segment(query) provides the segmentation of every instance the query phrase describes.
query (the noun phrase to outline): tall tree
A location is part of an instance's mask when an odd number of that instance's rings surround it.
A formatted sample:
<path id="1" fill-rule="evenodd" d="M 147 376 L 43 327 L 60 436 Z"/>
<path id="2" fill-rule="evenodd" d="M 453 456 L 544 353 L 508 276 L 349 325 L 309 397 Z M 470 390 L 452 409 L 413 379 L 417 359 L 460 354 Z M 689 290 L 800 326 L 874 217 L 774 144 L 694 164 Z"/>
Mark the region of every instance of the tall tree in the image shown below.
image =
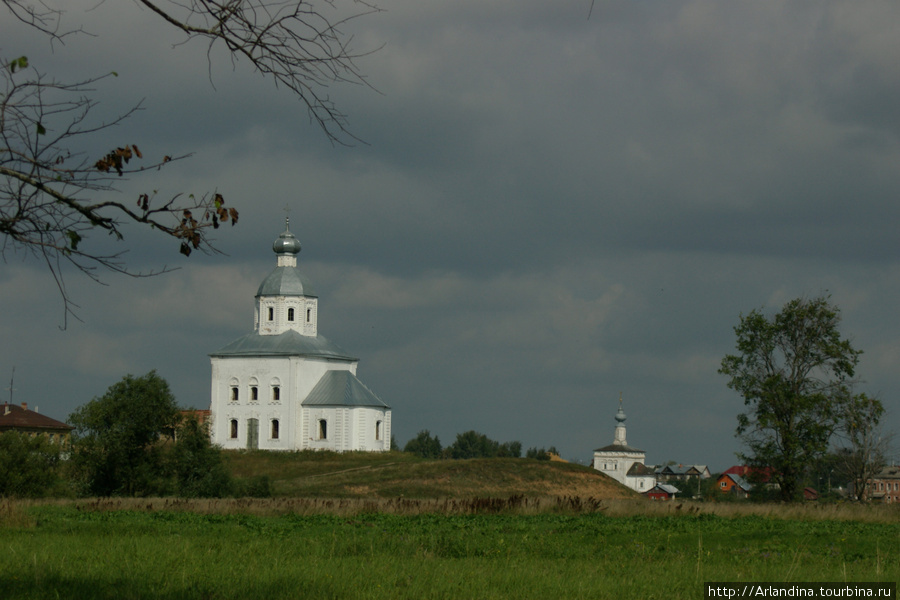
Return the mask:
<path id="1" fill-rule="evenodd" d="M 47 64 L 38 72 L 23 55 L 0 65 L 0 251 L 34 253 L 47 265 L 62 295 L 65 316 L 73 314 L 61 267 L 68 265 L 96 280 L 98 268 L 137 276 L 157 274 L 130 271 L 120 252 L 103 253 L 86 240 L 91 231 L 103 231 L 121 240 L 125 223 L 135 223 L 175 239 L 181 252 L 187 255 L 194 250 L 215 251 L 208 233 L 224 222 L 237 223 L 237 210 L 226 206 L 223 194 L 213 190 L 200 196 L 179 193 L 171 197 L 158 197 L 149 183 L 146 192 L 127 199 L 117 196 L 115 186 L 122 176 L 153 172 L 173 161 L 190 155 L 179 149 L 135 166 L 143 157 L 135 140 L 110 139 L 110 130 L 140 107 L 118 114 L 100 113 L 94 85 L 109 75 L 72 81 L 45 76 Z M 329 85 L 340 82 L 367 84 L 353 61 L 357 56 L 342 28 L 348 21 L 378 9 L 360 0 L 223 0 L 217 3 L 206 0 L 136 0 L 148 18 L 157 17 L 183 34 L 185 41 L 197 39 L 207 41 L 207 57 L 215 47 L 224 47 L 234 61 L 245 60 L 260 74 L 299 99 L 311 118 L 331 141 L 348 144 L 355 139 L 348 131 L 346 118 L 328 96 Z M 57 42 L 70 35 L 82 35 L 81 27 L 64 28 L 65 3 L 57 0 L 34 3 L 17 0 L 0 0 L 5 12 L 34 31 Z M 112 150 L 97 157 L 78 151 L 88 141 Z"/>
<path id="2" fill-rule="evenodd" d="M 868 491 L 867 482 L 886 466 L 888 449 L 892 437 L 881 431 L 880 422 L 885 410 L 881 402 L 864 394 L 857 394 L 848 403 L 838 433 L 840 444 L 837 454 L 837 470 L 852 486 L 852 492 L 856 499 L 862 501 L 868 500 Z"/>
<path id="3" fill-rule="evenodd" d="M 780 312 L 770 318 L 757 309 L 740 318 L 740 324 L 735 327 L 737 354 L 724 356 L 719 373 L 729 377 L 728 387 L 740 393 L 748 411 L 739 414 L 736 432 L 749 450 L 740 456 L 751 466 L 771 469 L 772 481 L 780 486 L 782 499 L 789 501 L 799 499 L 802 481 L 806 471 L 827 451 L 829 443 L 851 399 L 851 383 L 860 354 L 839 332 L 840 312 L 824 297 L 810 299 L 796 299 L 787 303 Z"/>
<path id="4" fill-rule="evenodd" d="M 102 397 L 93 399 L 70 415 L 68 422 L 75 428 L 72 434 L 72 456 L 73 466 L 85 491 L 94 495 L 145 495 L 164 491 L 167 477 L 163 444 L 167 440 L 172 441 L 178 418 L 178 410 L 167 382 L 154 371 L 141 377 L 127 376 L 109 388 Z"/>

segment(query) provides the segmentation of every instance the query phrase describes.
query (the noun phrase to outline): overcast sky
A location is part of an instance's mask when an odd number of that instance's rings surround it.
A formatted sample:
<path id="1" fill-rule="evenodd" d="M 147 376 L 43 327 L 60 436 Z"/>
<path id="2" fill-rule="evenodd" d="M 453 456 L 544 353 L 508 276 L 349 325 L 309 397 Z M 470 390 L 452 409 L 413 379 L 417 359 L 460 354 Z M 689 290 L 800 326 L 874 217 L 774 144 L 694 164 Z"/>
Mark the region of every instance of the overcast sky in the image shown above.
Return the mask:
<path id="1" fill-rule="evenodd" d="M 80 318 L 62 332 L 63 307 L 53 280 L 42 263 L 8 251 L 0 268 L 0 381 L 5 389 L 15 366 L 13 398 L 60 420 L 129 373 L 160 372 L 183 406 L 209 407 L 210 353 L 252 329 L 255 290 L 276 262 L 270 245 L 284 228 L 285 206 L 303 247 L 299 262 L 319 292 L 319 332 L 361 359 L 358 377 L 393 408 L 393 431 L 400 445 L 427 428 L 449 446 L 456 434 L 473 428 L 499 441 L 520 440 L 525 448 L 555 445 L 567 459 L 588 462 L 594 449 L 612 442 L 619 395 L 624 399 L 628 443 L 647 451 L 647 463 L 703 463 L 718 471 L 736 463 L 734 428 L 743 402 L 716 371 L 724 354 L 734 351 L 734 325 L 753 308 L 773 313 L 792 297 L 828 294 L 843 313 L 842 333 L 862 350 L 860 390 L 880 396 L 888 410 L 887 428 L 898 429 L 900 382 L 900 247 L 900 3 L 877 1 L 597 0 L 589 19 L 590 0 L 382 0 L 383 11 L 349 24 L 357 51 L 377 50 L 357 62 L 372 87 L 336 85 L 328 90 L 363 144 L 335 147 L 311 124 L 297 99 L 214 50 L 210 66 L 204 43 L 180 44 L 179 33 L 133 2 L 68 1 L 63 23 L 97 35 L 76 35 L 52 52 L 47 40 L 4 15 L 0 19 L 0 55 L 28 55 L 32 65 L 59 79 L 118 72 L 98 88 L 99 114 L 116 114 L 141 101 L 145 109 L 85 149 L 98 156 L 118 145 L 134 143 L 149 157 L 193 151 L 192 159 L 121 184 L 125 195 L 219 192 L 241 212 L 240 224 L 216 234 L 223 256 L 180 256 L 173 241 L 136 230 L 120 245 L 133 269 L 181 268 L 163 276 L 140 280 L 104 273 L 104 287 L 72 272 L 65 277 Z M 86 242 L 109 247 L 102 233 Z"/>

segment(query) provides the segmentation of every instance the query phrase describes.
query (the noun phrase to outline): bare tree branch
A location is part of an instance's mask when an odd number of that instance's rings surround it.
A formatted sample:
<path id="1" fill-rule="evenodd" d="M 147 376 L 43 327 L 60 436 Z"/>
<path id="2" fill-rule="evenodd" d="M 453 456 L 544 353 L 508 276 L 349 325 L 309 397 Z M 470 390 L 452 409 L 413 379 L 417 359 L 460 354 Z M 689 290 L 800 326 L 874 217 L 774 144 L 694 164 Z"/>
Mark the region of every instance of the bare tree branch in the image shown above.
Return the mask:
<path id="1" fill-rule="evenodd" d="M 181 253 L 188 255 L 193 251 L 215 252 L 207 232 L 227 222 L 237 223 L 238 211 L 225 205 L 224 197 L 215 191 L 198 198 L 180 193 L 164 201 L 153 191 L 128 200 L 110 199 L 120 178 L 158 168 L 190 155 L 163 156 L 139 168 L 133 164 L 143 157 L 136 144 L 104 144 L 112 149 L 104 157 L 88 156 L 76 148 L 80 139 L 109 135 L 110 129 L 141 108 L 140 104 L 121 114 L 96 116 L 99 111 L 94 86 L 102 77 L 71 83 L 51 80 L 29 66 L 25 56 L 0 65 L 0 253 L 29 252 L 43 258 L 63 297 L 65 315 L 74 314 L 61 269 L 67 264 L 98 282 L 97 268 L 137 276 L 148 275 L 129 271 L 120 253 L 104 254 L 86 249 L 88 232 L 100 230 L 122 240 L 124 223 L 137 223 L 176 239 Z M 341 29 L 354 19 L 380 10 L 365 0 L 300 0 L 133 0 L 186 35 L 185 41 L 198 38 L 208 40 L 207 55 L 223 44 L 234 62 L 243 58 L 278 87 L 287 87 L 306 107 L 310 117 L 332 142 L 343 144 L 358 139 L 348 131 L 346 116 L 337 108 L 327 92 L 334 83 L 368 84 L 353 61 L 366 54 L 351 49 L 352 38 Z M 67 29 L 62 26 L 63 10 L 43 3 L 47 0 L 0 0 L 13 17 L 60 44 L 67 35 L 84 32 L 81 28 Z"/>
<path id="2" fill-rule="evenodd" d="M 0 233 L 3 237 L 0 253 L 5 258 L 7 252 L 29 252 L 41 257 L 48 267 L 62 296 L 65 316 L 74 315 L 72 302 L 66 290 L 61 265 L 67 263 L 99 283 L 96 270 L 100 268 L 133 276 L 150 276 L 161 272 L 139 273 L 129 270 L 122 259 L 122 253 L 102 254 L 87 250 L 82 243 L 91 231 L 102 230 L 118 239 L 123 239 L 122 222 L 143 224 L 177 240 L 181 253 L 188 255 L 194 250 L 216 252 L 207 235 L 208 228 L 218 228 L 221 223 L 237 223 L 238 211 L 226 207 L 222 194 L 214 193 L 197 198 L 180 194 L 162 203 L 152 193 L 139 194 L 132 204 L 106 198 L 117 191 L 114 182 L 125 176 L 158 169 L 185 156 L 165 156 L 149 165 L 136 167 L 131 162 L 143 159 L 139 148 L 131 143 L 117 147 L 96 161 L 72 149 L 76 140 L 82 136 L 104 133 L 138 110 L 140 106 L 93 124 L 90 117 L 97 104 L 89 96 L 100 78 L 69 84 L 48 81 L 24 60 L 18 58 L 0 71 L 0 80 L 4 84 L 0 96 Z"/>
<path id="3" fill-rule="evenodd" d="M 350 139 L 359 140 L 348 131 L 346 115 L 339 110 L 327 94 L 327 90 L 332 83 L 368 84 L 353 61 L 371 52 L 355 52 L 351 47 L 352 38 L 344 34 L 341 28 L 353 19 L 380 11 L 377 7 L 361 0 L 354 0 L 354 4 L 361 8 L 348 16 L 331 19 L 312 3 L 298 0 L 189 0 L 182 2 L 163 0 L 135 0 L 190 37 L 208 38 L 210 49 L 217 43 L 222 43 L 235 58 L 244 57 L 261 73 L 290 90 L 306 105 L 310 117 L 333 142 L 344 143 Z M 333 0 L 322 0 L 321 4 L 334 8 Z"/>

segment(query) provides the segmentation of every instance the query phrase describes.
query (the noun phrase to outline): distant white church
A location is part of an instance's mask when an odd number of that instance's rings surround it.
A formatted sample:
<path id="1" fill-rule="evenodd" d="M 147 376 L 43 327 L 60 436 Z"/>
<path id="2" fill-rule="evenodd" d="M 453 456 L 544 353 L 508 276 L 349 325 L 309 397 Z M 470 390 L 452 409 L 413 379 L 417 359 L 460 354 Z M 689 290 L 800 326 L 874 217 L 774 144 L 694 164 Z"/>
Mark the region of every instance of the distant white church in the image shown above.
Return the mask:
<path id="1" fill-rule="evenodd" d="M 594 450 L 593 463 L 594 468 L 608 475 L 617 481 L 638 492 L 647 492 L 655 486 L 656 480 L 654 470 L 644 465 L 645 457 L 645 451 L 627 445 L 625 423 L 626 417 L 620 396 L 618 411 L 615 416 L 616 424 L 613 444 Z"/>
<path id="2" fill-rule="evenodd" d="M 211 401 L 211 436 L 214 443 L 226 449 L 385 451 L 390 450 L 391 428 L 391 409 L 356 377 L 358 360 L 317 333 L 318 295 L 297 266 L 297 257 L 302 245 L 287 227 L 273 245 L 278 265 L 260 284 L 255 298 L 254 331 L 234 341 L 210 355 L 212 370 Z"/>

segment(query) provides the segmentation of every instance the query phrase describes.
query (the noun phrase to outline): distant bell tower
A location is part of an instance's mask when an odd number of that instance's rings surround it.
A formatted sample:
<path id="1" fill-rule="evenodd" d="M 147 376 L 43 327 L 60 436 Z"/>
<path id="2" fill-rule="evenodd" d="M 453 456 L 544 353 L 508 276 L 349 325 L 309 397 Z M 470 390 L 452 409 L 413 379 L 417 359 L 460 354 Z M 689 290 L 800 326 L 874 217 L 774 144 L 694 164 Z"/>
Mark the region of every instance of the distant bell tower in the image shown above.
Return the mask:
<path id="1" fill-rule="evenodd" d="M 620 392 L 619 406 L 615 416 L 617 423 L 614 433 L 614 439 L 613 444 L 623 446 L 627 446 L 626 437 L 626 425 L 625 427 L 626 416 L 624 410 L 623 411 L 622 396 Z"/>

